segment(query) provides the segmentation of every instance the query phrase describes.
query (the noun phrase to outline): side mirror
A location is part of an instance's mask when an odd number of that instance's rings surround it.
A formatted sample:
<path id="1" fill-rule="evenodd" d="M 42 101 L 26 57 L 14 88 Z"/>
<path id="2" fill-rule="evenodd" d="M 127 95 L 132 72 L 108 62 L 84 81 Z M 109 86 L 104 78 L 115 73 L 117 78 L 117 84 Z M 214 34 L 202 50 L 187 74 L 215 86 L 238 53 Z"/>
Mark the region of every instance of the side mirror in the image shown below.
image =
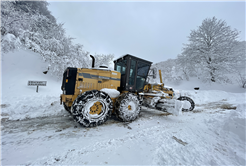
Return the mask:
<path id="1" fill-rule="evenodd" d="M 153 77 L 153 79 L 156 79 L 157 72 L 157 68 L 153 67 L 155 68 L 151 68 L 148 75 L 149 77 Z"/>
<path id="2" fill-rule="evenodd" d="M 153 68 L 153 78 L 156 79 L 157 73 L 157 68 Z"/>

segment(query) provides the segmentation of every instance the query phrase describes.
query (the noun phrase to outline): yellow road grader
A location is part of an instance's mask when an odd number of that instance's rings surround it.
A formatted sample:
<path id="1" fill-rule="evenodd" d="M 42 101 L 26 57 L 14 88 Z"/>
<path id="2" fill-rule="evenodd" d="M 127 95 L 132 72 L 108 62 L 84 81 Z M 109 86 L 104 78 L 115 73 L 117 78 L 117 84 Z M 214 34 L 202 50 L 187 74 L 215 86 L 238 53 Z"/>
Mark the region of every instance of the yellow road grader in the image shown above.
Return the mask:
<path id="1" fill-rule="evenodd" d="M 194 109 L 195 105 L 194 101 L 190 98 L 185 96 L 177 96 L 172 88 L 166 88 L 162 82 L 161 72 L 159 70 L 160 78 L 160 83 L 149 83 L 147 79 L 151 76 L 155 78 L 157 70 L 151 69 L 152 62 L 127 54 L 114 61 L 114 70 L 110 70 L 104 66 L 100 66 L 99 68 L 95 68 L 95 59 L 91 54 L 92 62 L 92 68 L 73 68 L 69 67 L 64 71 L 62 84 L 61 88 L 63 92 L 60 97 L 61 103 L 64 107 L 73 117 L 75 121 L 85 127 L 91 127 L 100 125 L 107 121 L 113 112 L 119 120 L 125 122 L 129 122 L 135 120 L 139 115 L 142 106 L 153 108 L 171 113 L 176 110 L 187 111 L 191 111 Z M 184 108 L 184 102 L 186 102 L 186 108 Z"/>

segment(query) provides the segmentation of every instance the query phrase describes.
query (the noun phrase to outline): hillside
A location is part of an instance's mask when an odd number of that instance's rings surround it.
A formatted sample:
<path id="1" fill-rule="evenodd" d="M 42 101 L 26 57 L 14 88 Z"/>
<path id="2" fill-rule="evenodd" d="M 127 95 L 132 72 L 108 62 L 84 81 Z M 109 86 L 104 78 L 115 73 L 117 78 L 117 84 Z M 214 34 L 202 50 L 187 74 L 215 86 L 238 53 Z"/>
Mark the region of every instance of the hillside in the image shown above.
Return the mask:
<path id="1" fill-rule="evenodd" d="M 7 54 L 3 54 L 1 58 L 2 68 L 2 74 L 1 72 L 2 80 L 1 79 L 2 87 L 2 96 L 1 102 L 2 108 L 5 107 L 2 111 L 2 117 L 7 115 L 11 116 L 8 118 L 21 119 L 30 118 L 38 116 L 46 116 L 46 112 L 49 111 L 52 102 L 56 102 L 59 109 L 48 113 L 48 115 L 57 113 L 63 108 L 58 105 L 59 97 L 61 91 L 60 89 L 62 81 L 51 75 L 49 70 L 47 74 L 42 73 L 48 69 L 48 64 L 44 63 L 43 59 L 39 54 L 29 50 L 18 50 L 20 51 L 10 52 Z M 28 81 L 47 81 L 47 86 L 39 86 L 37 94 L 36 90 L 37 86 L 28 86 Z"/>
<path id="2" fill-rule="evenodd" d="M 3 54 L 2 57 L 2 70 L 3 88 L 3 92 L 5 97 L 13 96 L 18 94 L 18 96 L 29 95 L 36 95 L 36 87 L 28 87 L 27 84 L 28 81 L 36 80 L 39 81 L 46 81 L 48 82 L 46 87 L 40 87 L 39 89 L 39 93 L 52 94 L 56 93 L 57 94 L 61 93 L 60 92 L 60 87 L 56 86 L 56 85 L 62 81 L 55 78 L 51 75 L 49 71 L 45 75 L 43 72 L 48 70 L 48 64 L 45 63 L 42 58 L 40 54 L 34 52 L 29 50 L 17 50 L 19 51 L 10 52 L 7 54 Z"/>

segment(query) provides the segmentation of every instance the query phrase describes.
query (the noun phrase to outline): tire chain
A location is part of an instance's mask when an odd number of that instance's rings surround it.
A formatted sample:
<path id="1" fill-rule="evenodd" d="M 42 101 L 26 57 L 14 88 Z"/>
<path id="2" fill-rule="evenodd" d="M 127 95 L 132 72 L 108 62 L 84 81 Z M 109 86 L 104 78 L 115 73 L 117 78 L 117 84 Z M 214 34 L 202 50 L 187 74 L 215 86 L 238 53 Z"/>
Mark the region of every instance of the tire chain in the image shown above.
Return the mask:
<path id="1" fill-rule="evenodd" d="M 139 97 L 132 93 L 125 93 L 121 95 L 116 99 L 115 108 L 116 117 L 121 121 L 126 122 L 132 121 L 136 119 L 138 117 L 141 110 L 141 107 Z M 123 107 L 127 105 L 129 100 L 132 101 L 134 100 L 134 97 L 137 97 L 138 103 L 137 109 L 139 109 L 139 111 L 137 111 L 137 115 L 135 114 L 134 116 L 130 116 L 130 118 L 127 114 L 126 115 L 124 111 L 123 113 L 121 107 Z M 132 95 L 134 96 L 131 96 Z"/>
<path id="2" fill-rule="evenodd" d="M 100 125 L 107 121 L 108 119 L 111 115 L 113 107 L 111 98 L 104 92 L 96 90 L 91 90 L 93 91 L 87 91 L 80 95 L 74 100 L 71 111 L 73 116 L 74 120 L 80 124 L 85 127 L 92 127 Z M 90 100 L 94 99 L 97 98 L 102 98 L 106 103 L 109 107 L 109 109 L 107 113 L 106 112 L 104 116 L 101 120 L 101 117 L 97 119 L 99 120 L 90 121 L 85 115 L 84 116 L 82 111 L 83 109 Z"/>

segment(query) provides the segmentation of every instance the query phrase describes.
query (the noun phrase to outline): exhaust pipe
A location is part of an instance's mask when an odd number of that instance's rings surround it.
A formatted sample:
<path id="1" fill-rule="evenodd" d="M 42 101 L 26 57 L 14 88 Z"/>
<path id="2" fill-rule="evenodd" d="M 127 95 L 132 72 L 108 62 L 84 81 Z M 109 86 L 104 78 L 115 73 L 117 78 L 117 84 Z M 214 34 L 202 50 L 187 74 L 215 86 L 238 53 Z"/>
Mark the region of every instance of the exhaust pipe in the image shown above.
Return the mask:
<path id="1" fill-rule="evenodd" d="M 93 69 L 95 64 L 95 60 L 94 56 L 90 55 L 90 56 L 92 59 L 92 67 Z"/>

